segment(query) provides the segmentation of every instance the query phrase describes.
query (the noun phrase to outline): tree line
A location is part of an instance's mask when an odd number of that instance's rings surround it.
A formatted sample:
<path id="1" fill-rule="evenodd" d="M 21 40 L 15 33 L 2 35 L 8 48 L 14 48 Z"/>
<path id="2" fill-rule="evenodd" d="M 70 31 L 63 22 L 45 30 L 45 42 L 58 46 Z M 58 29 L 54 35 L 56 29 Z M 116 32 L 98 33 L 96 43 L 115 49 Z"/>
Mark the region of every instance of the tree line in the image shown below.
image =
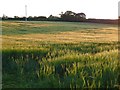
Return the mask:
<path id="1" fill-rule="evenodd" d="M 62 11 L 60 15 L 59 13 L 60 17 L 51 15 L 49 17 L 43 16 L 33 16 L 35 17 L 31 16 L 27 17 L 28 18 L 24 17 L 15 16 L 12 18 L 13 17 L 9 17 L 5 15 L 2 15 L 4 16 L 0 18 L 3 20 L 22 20 L 23 21 L 27 19 L 29 21 L 83 21 L 87 18 L 86 17 L 85 13 L 77 13 L 70 11 L 66 11 L 64 14 Z"/>

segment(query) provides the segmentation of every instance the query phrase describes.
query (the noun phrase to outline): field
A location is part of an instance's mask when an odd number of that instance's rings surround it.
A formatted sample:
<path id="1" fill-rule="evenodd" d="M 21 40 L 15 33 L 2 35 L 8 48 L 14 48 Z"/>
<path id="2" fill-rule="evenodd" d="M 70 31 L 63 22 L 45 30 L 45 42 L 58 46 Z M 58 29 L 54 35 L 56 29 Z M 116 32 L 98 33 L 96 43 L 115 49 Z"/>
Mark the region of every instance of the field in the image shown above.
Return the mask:
<path id="1" fill-rule="evenodd" d="M 103 24 L 90 23 L 70 22 L 39 22 L 41 21 L 35 22 L 30 22 L 10 21 L 3 21 L 2 24 L 2 49 L 1 47 L 2 53 L 2 58 L 3 78 L 2 82 L 3 88 L 117 88 L 120 83 L 120 79 L 118 56 L 118 30 L 117 25 Z"/>

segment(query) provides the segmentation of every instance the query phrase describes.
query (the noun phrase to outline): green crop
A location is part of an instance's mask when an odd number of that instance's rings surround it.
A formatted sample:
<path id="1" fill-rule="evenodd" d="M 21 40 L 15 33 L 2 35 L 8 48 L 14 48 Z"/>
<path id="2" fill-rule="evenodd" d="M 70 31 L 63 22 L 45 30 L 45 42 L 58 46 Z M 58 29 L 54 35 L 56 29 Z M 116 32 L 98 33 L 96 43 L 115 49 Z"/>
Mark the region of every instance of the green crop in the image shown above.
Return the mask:
<path id="1" fill-rule="evenodd" d="M 95 36 L 92 37 L 93 41 L 89 41 L 91 37 L 87 37 L 89 33 L 91 36 L 97 32 L 98 35 L 102 35 L 100 34 L 107 35 L 111 33 L 100 33 L 98 29 L 106 28 L 111 26 L 113 31 L 116 26 L 101 24 L 76 23 L 70 22 L 72 23 L 64 22 L 29 22 L 28 21 L 27 26 L 22 23 L 24 22 L 3 22 L 3 42 L 2 55 L 3 83 L 2 81 L 3 88 L 72 88 L 70 89 L 79 88 L 118 88 L 120 83 L 119 80 L 120 77 L 119 68 L 118 45 L 120 45 L 116 39 L 112 41 L 107 41 L 103 39 L 98 41 L 94 41 Z M 59 35 L 55 37 L 58 33 L 67 33 L 63 35 L 66 36 L 64 37 L 71 35 L 71 41 L 74 41 L 72 42 L 66 42 L 69 41 L 64 38 L 61 41 L 61 37 L 58 41 L 56 40 L 50 41 L 54 38 L 55 39 L 59 37 Z M 85 33 L 87 38 L 83 38 L 84 40 L 80 41 L 78 40 L 74 42 L 76 38 L 75 35 L 77 30 L 81 33 Z M 112 29 L 106 29 L 107 31 L 112 33 L 111 35 L 115 34 L 114 32 L 110 31 Z M 39 36 L 39 35 L 43 35 L 44 37 Z M 85 39 L 88 39 L 88 41 L 84 41 L 86 40 Z M 50 35 L 54 35 L 52 36 L 50 38 Z"/>

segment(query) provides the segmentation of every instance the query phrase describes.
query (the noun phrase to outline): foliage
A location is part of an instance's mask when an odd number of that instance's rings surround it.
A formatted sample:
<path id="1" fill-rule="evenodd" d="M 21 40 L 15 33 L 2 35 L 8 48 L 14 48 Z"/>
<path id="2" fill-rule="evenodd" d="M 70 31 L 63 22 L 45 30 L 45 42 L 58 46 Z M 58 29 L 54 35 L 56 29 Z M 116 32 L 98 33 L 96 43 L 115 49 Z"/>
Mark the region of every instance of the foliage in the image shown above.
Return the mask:
<path id="1" fill-rule="evenodd" d="M 71 11 L 67 11 L 63 14 L 61 14 L 61 19 L 64 21 L 75 21 L 73 22 L 77 21 L 80 22 L 81 21 L 85 21 L 86 17 L 87 16 L 83 13 L 76 13 Z"/>

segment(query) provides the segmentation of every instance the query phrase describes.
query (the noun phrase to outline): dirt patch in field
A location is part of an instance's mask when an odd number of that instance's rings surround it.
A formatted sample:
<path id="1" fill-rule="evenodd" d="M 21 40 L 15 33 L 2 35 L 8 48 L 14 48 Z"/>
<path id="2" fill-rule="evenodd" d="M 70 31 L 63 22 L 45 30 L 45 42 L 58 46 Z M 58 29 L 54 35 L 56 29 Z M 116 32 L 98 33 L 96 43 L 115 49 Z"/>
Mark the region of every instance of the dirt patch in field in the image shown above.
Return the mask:
<path id="1" fill-rule="evenodd" d="M 7 25 L 12 26 L 14 25 L 17 26 L 21 23 L 8 22 L 2 22 L 2 25 L 9 26 Z"/>
<path id="2" fill-rule="evenodd" d="M 18 26 L 25 25 L 29 27 L 44 27 L 53 26 L 53 24 L 40 24 L 32 23 L 26 22 L 28 23 L 24 22 L 3 22 L 2 24 L 6 26 Z"/>

